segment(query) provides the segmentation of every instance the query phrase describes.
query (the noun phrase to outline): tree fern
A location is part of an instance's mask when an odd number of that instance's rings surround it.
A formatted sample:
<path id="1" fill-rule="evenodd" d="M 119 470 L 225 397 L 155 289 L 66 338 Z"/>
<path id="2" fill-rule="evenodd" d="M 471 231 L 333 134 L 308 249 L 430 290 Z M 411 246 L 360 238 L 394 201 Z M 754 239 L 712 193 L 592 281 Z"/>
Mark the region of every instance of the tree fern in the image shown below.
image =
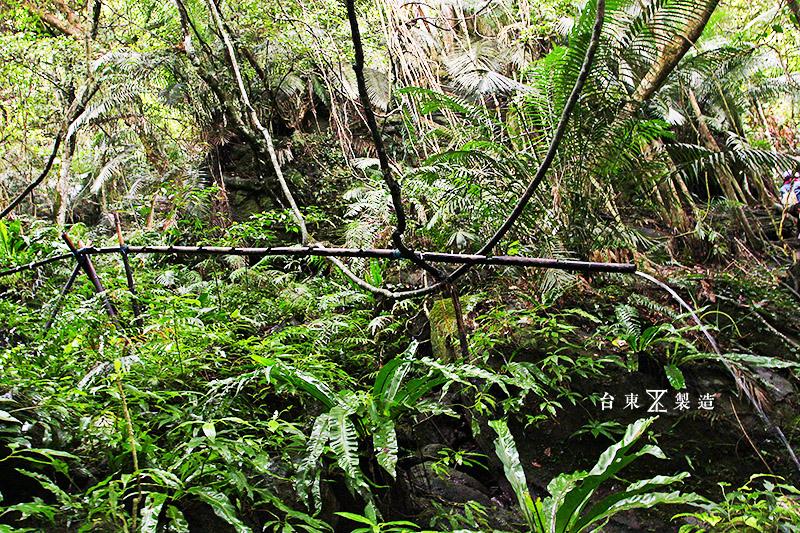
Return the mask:
<path id="1" fill-rule="evenodd" d="M 400 91 L 401 94 L 417 97 L 420 112 L 428 114 L 444 110 L 452 111 L 469 124 L 482 128 L 489 132 L 499 131 L 502 127 L 501 123 L 489 115 L 484 107 L 476 105 L 461 97 L 441 93 L 428 89 L 416 87 L 408 87 Z"/>
<path id="2" fill-rule="evenodd" d="M 491 95 L 514 92 L 525 92 L 529 90 L 527 86 L 501 73 L 509 57 L 496 47 L 493 41 L 481 40 L 470 43 L 465 49 L 457 51 L 451 51 L 445 60 L 445 64 L 452 79 L 464 89 L 471 93 Z"/>
<path id="3" fill-rule="evenodd" d="M 781 169 L 792 168 L 798 164 L 798 158 L 788 154 L 752 147 L 738 137 L 731 135 L 727 150 L 717 151 L 693 144 L 679 143 L 670 143 L 666 145 L 668 151 L 686 177 L 693 181 L 699 181 L 703 175 L 703 169 L 712 169 L 723 164 L 736 165 L 740 164 L 752 172 L 768 175 L 774 173 L 776 168 Z"/>

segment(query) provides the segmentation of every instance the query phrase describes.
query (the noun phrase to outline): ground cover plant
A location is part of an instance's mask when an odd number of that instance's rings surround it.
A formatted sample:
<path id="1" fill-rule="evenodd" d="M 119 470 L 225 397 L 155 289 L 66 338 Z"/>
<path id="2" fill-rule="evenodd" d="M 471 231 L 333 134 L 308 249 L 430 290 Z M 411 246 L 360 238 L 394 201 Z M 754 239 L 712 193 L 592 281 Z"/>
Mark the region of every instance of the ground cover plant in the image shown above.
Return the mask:
<path id="1" fill-rule="evenodd" d="M 291 1 L 273 5 L 181 0 L 161 2 L 0 2 L 0 366 L 0 532 L 380 531 L 796 531 L 800 464 L 794 454 L 798 433 L 798 222 L 774 181 L 796 167 L 795 78 L 800 9 L 795 3 L 648 1 L 433 3 Z"/>

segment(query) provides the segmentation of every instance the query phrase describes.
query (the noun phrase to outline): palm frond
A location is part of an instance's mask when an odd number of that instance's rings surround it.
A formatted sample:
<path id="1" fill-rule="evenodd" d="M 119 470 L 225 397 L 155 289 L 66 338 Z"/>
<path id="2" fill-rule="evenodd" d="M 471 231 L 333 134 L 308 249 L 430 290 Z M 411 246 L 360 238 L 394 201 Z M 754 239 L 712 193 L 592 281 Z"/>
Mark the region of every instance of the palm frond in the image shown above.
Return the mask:
<path id="1" fill-rule="evenodd" d="M 530 90 L 527 86 L 501 73 L 509 59 L 504 52 L 498 49 L 495 42 L 483 39 L 470 44 L 467 48 L 456 52 L 451 52 L 445 60 L 445 64 L 449 74 L 456 83 L 470 93 L 489 94 L 520 92 L 526 92 Z"/>

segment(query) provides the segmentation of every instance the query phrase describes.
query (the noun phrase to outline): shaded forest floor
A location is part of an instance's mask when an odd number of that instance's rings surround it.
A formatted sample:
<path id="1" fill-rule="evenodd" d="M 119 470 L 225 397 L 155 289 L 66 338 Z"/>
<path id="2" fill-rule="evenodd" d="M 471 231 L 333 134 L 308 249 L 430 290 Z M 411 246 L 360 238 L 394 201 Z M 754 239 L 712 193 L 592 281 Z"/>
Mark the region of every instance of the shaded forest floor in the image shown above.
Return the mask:
<path id="1" fill-rule="evenodd" d="M 380 367 L 413 345 L 418 376 L 442 364 L 453 376 L 390 418 L 398 442 L 395 477 L 388 476 L 371 441 L 359 440 L 358 467 L 375 485 L 372 491 L 385 520 L 408 520 L 432 530 L 527 530 L 497 452 L 489 420 L 507 418 L 533 498 L 547 496 L 547 484 L 559 474 L 589 469 L 636 419 L 659 415 L 645 439 L 662 447 L 667 459 L 644 456 L 597 492 L 598 499 L 621 489 L 627 480 L 690 472 L 679 488 L 718 501 L 757 474 L 773 474 L 796 486 L 800 480 L 785 448 L 737 387 L 730 369 L 737 372 L 765 412 L 794 446 L 800 435 L 797 373 L 800 319 L 791 259 L 740 254 L 698 267 L 646 267 L 691 302 L 719 344 L 729 368 L 715 355 L 700 329 L 666 292 L 640 277 L 604 274 L 571 276 L 552 286 L 546 272 L 508 271 L 478 274 L 462 290 L 461 302 L 471 357 L 458 360 L 458 335 L 451 301 L 440 296 L 417 302 L 391 303 L 360 294 L 317 262 L 276 259 L 232 270 L 222 262 L 137 258 L 133 262 L 145 311 L 143 329 L 134 328 L 122 267 L 115 258 L 96 258 L 97 267 L 121 315 L 125 336 L 111 328 L 89 283 L 76 283 L 51 331 L 41 328 L 70 269 L 66 264 L 5 280 L 2 288 L 3 442 L 0 482 L 6 524 L 38 531 L 119 530 L 137 506 L 154 512 L 152 526 L 174 531 L 271 531 L 282 524 L 317 529 L 354 530 L 355 524 L 335 512 L 364 513 L 364 504 L 337 463 L 333 439 L 312 456 L 315 423 L 327 410 L 307 383 L 318 380 L 355 406 L 373 386 Z M 602 531 L 676 531 L 687 519 L 670 522 L 672 515 L 692 508 L 665 506 L 617 515 Z M 316 518 L 299 484 L 313 482 L 320 475 Z M 134 483 L 131 435 L 144 484 Z M 352 407 L 352 418 L 369 424 L 368 407 Z M 402 267 L 387 267 L 386 278 L 410 279 Z M 280 381 L 276 368 L 303 378 Z M 607 259 L 625 260 L 627 252 L 607 252 Z"/>

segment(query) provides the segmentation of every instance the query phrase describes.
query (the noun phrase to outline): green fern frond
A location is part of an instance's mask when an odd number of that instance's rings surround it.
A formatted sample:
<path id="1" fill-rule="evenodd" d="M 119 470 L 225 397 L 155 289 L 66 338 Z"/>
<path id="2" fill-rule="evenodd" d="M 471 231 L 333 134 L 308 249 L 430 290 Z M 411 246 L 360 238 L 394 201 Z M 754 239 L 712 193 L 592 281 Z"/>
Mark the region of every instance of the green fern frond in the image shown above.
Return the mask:
<path id="1" fill-rule="evenodd" d="M 615 314 L 618 321 L 618 325 L 626 335 L 637 337 L 641 334 L 641 323 L 636 309 L 630 305 L 624 304 L 615 306 Z"/>
<path id="2" fill-rule="evenodd" d="M 465 99 L 436 92 L 429 89 L 414 87 L 409 87 L 398 91 L 402 94 L 415 97 L 419 100 L 419 109 L 421 113 L 428 114 L 443 110 L 447 110 L 457 114 L 469 124 L 482 128 L 488 132 L 496 132 L 502 130 L 502 124 L 488 114 L 484 108 L 473 104 Z"/>
<path id="3" fill-rule="evenodd" d="M 368 485 L 360 467 L 360 459 L 358 441 L 358 433 L 351 419 L 351 411 L 340 406 L 335 406 L 328 414 L 330 418 L 330 447 L 336 459 L 337 464 L 345 474 L 345 478 L 350 490 L 363 496 L 371 495 Z"/>
<path id="4" fill-rule="evenodd" d="M 309 507 L 313 508 L 321 506 L 322 501 L 319 482 L 321 477 L 320 460 L 330 439 L 330 428 L 332 419 L 329 413 L 324 413 L 316 418 L 307 444 L 306 455 L 297 467 L 296 476 L 296 485 L 298 494 L 310 503 Z"/>
<path id="5" fill-rule="evenodd" d="M 632 294 L 629 299 L 631 303 L 643 308 L 662 314 L 673 320 L 677 319 L 681 314 L 669 307 L 661 304 L 641 294 Z"/>

